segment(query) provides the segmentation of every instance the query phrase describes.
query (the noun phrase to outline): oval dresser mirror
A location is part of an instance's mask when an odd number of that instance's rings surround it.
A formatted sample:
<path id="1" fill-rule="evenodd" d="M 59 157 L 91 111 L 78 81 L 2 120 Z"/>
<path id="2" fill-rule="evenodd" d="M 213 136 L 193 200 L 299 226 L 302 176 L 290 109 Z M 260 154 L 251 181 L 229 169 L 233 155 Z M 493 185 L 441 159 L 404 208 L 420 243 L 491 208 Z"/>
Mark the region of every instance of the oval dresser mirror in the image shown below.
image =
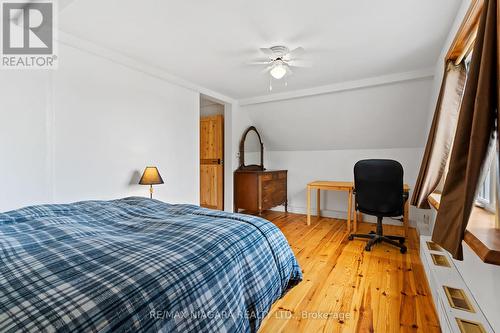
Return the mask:
<path id="1" fill-rule="evenodd" d="M 263 144 L 260 135 L 255 127 L 251 125 L 244 133 L 241 140 L 240 145 L 240 163 L 239 170 L 264 170 L 263 159 Z"/>

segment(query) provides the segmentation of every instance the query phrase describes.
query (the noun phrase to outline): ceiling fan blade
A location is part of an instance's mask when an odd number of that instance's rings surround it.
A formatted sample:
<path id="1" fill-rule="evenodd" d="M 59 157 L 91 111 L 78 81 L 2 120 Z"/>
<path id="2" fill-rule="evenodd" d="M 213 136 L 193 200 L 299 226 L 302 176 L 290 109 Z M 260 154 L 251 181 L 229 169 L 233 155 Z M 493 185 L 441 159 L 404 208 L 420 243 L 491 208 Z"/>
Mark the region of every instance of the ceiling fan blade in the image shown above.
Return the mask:
<path id="1" fill-rule="evenodd" d="M 302 47 L 298 47 L 294 49 L 289 52 L 288 54 L 294 57 L 295 57 L 304 53 L 305 51 L 306 50 Z"/>
<path id="2" fill-rule="evenodd" d="M 264 60 L 262 61 L 258 61 L 248 62 L 247 65 L 267 65 L 271 63 L 272 62 L 268 60 Z"/>
<path id="3" fill-rule="evenodd" d="M 270 57 L 274 55 L 274 52 L 269 48 L 260 48 L 261 52 L 262 52 L 268 56 Z"/>
<path id="4" fill-rule="evenodd" d="M 287 67 L 286 65 L 286 75 L 288 75 L 288 76 L 293 74 L 293 72 L 288 65 Z"/>
<path id="5" fill-rule="evenodd" d="M 297 47 L 284 55 L 283 58 L 286 61 L 290 61 L 294 58 L 296 58 L 303 54 L 305 52 L 304 48 L 300 47 Z"/>
<path id="6" fill-rule="evenodd" d="M 312 67 L 312 63 L 308 61 L 302 60 L 292 60 L 287 62 L 288 65 L 294 67 L 304 67 L 309 68 L 307 67 Z"/>
<path id="7" fill-rule="evenodd" d="M 261 73 L 265 73 L 269 72 L 272 68 L 272 66 L 267 66 L 266 68 L 261 71 Z"/>

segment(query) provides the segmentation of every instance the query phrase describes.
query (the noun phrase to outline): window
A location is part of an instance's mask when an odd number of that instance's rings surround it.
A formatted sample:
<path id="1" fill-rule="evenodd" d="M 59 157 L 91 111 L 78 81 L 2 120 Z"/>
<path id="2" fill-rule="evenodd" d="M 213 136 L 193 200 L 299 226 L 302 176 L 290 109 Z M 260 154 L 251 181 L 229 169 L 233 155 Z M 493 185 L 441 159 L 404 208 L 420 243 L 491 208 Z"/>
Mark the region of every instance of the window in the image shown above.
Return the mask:
<path id="1" fill-rule="evenodd" d="M 488 169 L 485 170 L 484 180 L 480 185 L 477 192 L 476 197 L 476 205 L 485 209 L 491 212 L 496 212 L 496 196 L 495 192 L 496 186 L 496 158 L 490 158 Z"/>

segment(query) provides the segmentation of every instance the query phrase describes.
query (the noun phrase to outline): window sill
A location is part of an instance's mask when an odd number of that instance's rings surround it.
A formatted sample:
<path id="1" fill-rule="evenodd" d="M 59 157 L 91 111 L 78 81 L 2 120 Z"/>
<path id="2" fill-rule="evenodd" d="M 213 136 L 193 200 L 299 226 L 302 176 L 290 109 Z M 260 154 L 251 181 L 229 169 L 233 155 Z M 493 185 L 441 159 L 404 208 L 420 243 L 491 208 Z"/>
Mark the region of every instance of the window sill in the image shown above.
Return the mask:
<path id="1" fill-rule="evenodd" d="M 500 229 L 496 227 L 495 214 L 479 207 L 474 207 L 472 211 L 466 231 L 464 236 L 464 240 L 473 251 L 486 263 L 497 265 L 500 265 Z M 429 204 L 438 211 L 441 198 L 441 193 L 432 193 L 428 198 Z"/>

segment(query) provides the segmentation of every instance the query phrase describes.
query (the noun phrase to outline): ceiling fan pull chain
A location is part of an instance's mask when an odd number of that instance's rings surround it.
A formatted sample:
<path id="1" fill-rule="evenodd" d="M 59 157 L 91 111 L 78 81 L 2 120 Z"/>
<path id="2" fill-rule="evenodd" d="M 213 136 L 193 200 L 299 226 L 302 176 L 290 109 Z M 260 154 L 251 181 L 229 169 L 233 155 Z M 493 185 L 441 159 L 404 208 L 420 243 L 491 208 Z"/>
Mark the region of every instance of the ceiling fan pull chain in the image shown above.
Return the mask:
<path id="1" fill-rule="evenodd" d="M 270 76 L 269 81 L 269 91 L 272 91 L 272 79 Z"/>

